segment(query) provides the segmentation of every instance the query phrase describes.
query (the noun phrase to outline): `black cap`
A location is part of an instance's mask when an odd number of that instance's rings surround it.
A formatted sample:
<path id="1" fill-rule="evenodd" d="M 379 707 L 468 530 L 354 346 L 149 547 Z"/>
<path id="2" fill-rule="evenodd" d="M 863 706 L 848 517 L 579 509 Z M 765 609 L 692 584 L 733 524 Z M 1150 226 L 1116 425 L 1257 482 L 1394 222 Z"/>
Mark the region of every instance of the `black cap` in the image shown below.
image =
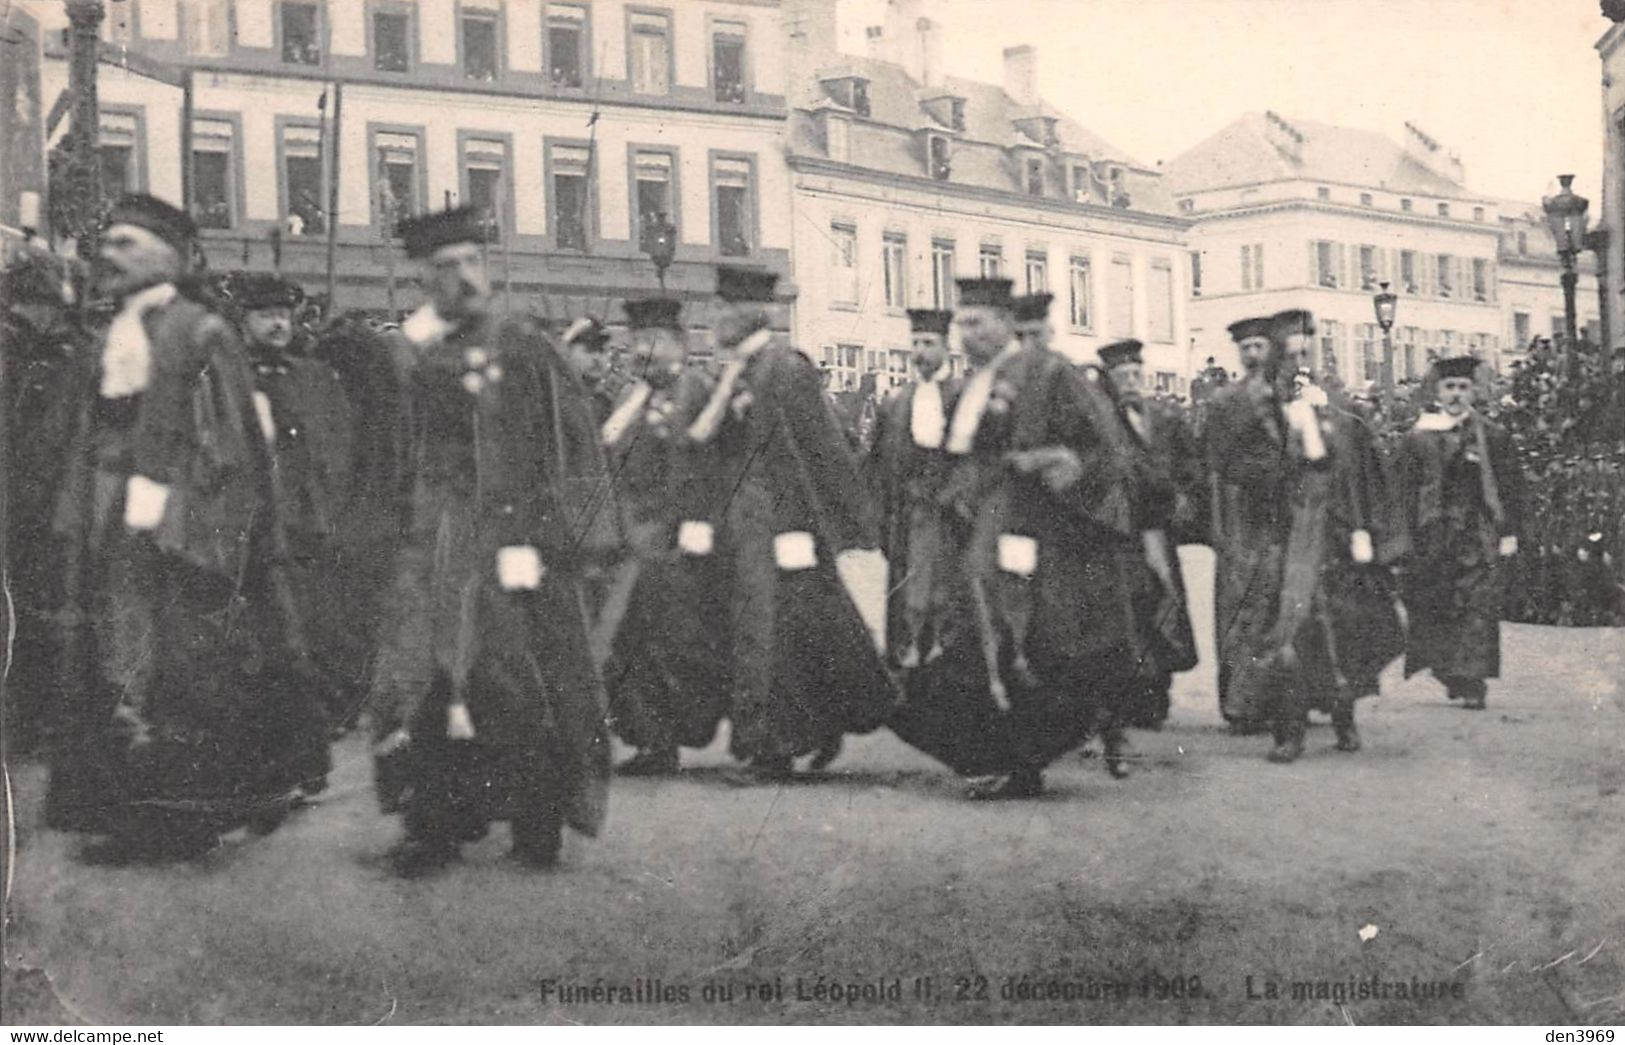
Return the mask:
<path id="1" fill-rule="evenodd" d="M 718 265 L 717 270 L 717 282 L 716 293 L 722 300 L 732 303 L 772 303 L 775 299 L 774 295 L 778 274 L 770 270 L 729 265 Z"/>
<path id="2" fill-rule="evenodd" d="M 1480 361 L 1476 357 L 1469 355 L 1464 355 L 1436 360 L 1434 365 L 1439 378 L 1473 378 Z"/>
<path id="3" fill-rule="evenodd" d="M 304 301 L 305 294 L 301 287 L 272 273 L 237 271 L 227 277 L 224 286 L 225 292 L 240 309 L 247 311 L 265 308 L 281 307 L 294 308 Z"/>
<path id="4" fill-rule="evenodd" d="M 157 235 L 186 259 L 191 256 L 191 246 L 197 235 L 195 223 L 189 215 L 166 202 L 148 194 L 132 193 L 119 199 L 108 214 L 107 225 L 128 224 L 143 228 Z"/>
<path id="5" fill-rule="evenodd" d="M 1314 314 L 1304 309 L 1289 309 L 1276 313 L 1268 319 L 1269 332 L 1271 337 L 1299 334 L 1311 335 L 1315 332 Z"/>
<path id="6" fill-rule="evenodd" d="M 910 323 L 911 333 L 932 333 L 947 336 L 954 316 L 952 310 L 922 309 L 908 309 L 907 313 Z"/>
<path id="7" fill-rule="evenodd" d="M 1233 340 L 1237 342 L 1250 338 L 1267 338 L 1270 324 L 1269 318 L 1264 317 L 1250 317 L 1235 322 L 1229 325 L 1228 331 Z"/>
<path id="8" fill-rule="evenodd" d="M 627 300 L 623 306 L 629 325 L 634 328 L 665 328 L 673 330 L 682 330 L 681 316 L 682 303 L 679 299 L 662 297 Z"/>
<path id="9" fill-rule="evenodd" d="M 1109 369 L 1128 362 L 1142 362 L 1143 343 L 1134 339 L 1126 339 L 1107 344 L 1099 349 L 1098 353 L 1102 366 Z"/>
<path id="10" fill-rule="evenodd" d="M 561 339 L 565 345 L 580 344 L 598 346 L 607 342 L 610 338 L 609 332 L 596 318 L 585 316 L 575 320 L 564 330 Z"/>
<path id="11" fill-rule="evenodd" d="M 397 226 L 397 233 L 403 240 L 408 256 L 415 259 L 427 258 L 441 247 L 456 243 L 484 243 L 489 241 L 491 228 L 487 215 L 482 211 L 467 206 L 404 219 Z"/>
<path id="12" fill-rule="evenodd" d="M 1020 322 L 1042 321 L 1048 318 L 1050 307 L 1055 295 L 1048 293 L 1037 293 L 1014 298 L 1012 303 L 1015 321 Z"/>
<path id="13" fill-rule="evenodd" d="M 1013 308 L 1011 292 L 1013 284 L 1010 279 L 995 277 L 977 277 L 956 279 L 960 305 L 979 306 L 987 306 L 1006 309 Z"/>

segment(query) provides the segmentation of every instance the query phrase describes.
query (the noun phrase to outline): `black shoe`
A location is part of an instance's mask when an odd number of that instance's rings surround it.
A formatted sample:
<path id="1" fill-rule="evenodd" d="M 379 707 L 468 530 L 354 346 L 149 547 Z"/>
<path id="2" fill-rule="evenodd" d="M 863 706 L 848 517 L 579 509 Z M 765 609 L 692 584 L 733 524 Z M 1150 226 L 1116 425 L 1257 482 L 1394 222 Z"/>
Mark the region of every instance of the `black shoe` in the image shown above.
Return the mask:
<path id="1" fill-rule="evenodd" d="M 844 738 L 840 735 L 836 735 L 825 742 L 814 754 L 809 764 L 810 771 L 822 771 L 838 758 L 842 750 Z"/>
<path id="2" fill-rule="evenodd" d="M 1273 748 L 1269 753 L 1267 757 L 1270 762 L 1284 764 L 1295 762 L 1304 753 L 1304 741 L 1302 735 L 1294 735 L 1288 737 L 1277 739 Z"/>
<path id="3" fill-rule="evenodd" d="M 1463 708 L 1467 710 L 1485 710 L 1487 705 L 1486 696 L 1481 694 L 1473 694 L 1463 696 Z"/>
<path id="4" fill-rule="evenodd" d="M 796 778 L 792 758 L 782 757 L 756 759 L 745 765 L 725 769 L 722 774 L 725 781 L 736 786 L 756 786 L 767 784 L 788 782 Z"/>
<path id="5" fill-rule="evenodd" d="M 526 868 L 538 870 L 550 870 L 558 867 L 562 846 L 562 827 L 555 822 L 551 830 L 539 829 L 522 834 L 516 831 L 514 842 L 508 856 Z"/>
<path id="6" fill-rule="evenodd" d="M 640 750 L 637 754 L 618 765 L 615 770 L 618 775 L 634 777 L 663 776 L 671 776 L 679 773 L 680 763 L 678 748 L 653 748 Z"/>
<path id="7" fill-rule="evenodd" d="M 394 846 L 387 854 L 392 871 L 399 877 L 408 879 L 422 877 L 440 870 L 457 859 L 459 855 L 457 846 L 450 842 L 432 842 L 410 839 L 405 839 Z"/>
<path id="8" fill-rule="evenodd" d="M 1336 732 L 1336 749 L 1345 752 L 1355 752 L 1361 750 L 1362 742 L 1356 727 L 1352 722 L 1345 724 L 1333 724 Z"/>
<path id="9" fill-rule="evenodd" d="M 1136 758 L 1121 728 L 1107 732 L 1103 739 L 1104 749 L 1104 765 L 1110 775 L 1117 779 L 1126 779 L 1130 774 L 1130 762 Z"/>
<path id="10" fill-rule="evenodd" d="M 973 800 L 1002 800 L 1037 797 L 1043 793 L 1044 787 L 1041 771 L 1034 769 L 1023 769 L 1007 774 L 971 778 L 967 786 L 967 797 Z"/>

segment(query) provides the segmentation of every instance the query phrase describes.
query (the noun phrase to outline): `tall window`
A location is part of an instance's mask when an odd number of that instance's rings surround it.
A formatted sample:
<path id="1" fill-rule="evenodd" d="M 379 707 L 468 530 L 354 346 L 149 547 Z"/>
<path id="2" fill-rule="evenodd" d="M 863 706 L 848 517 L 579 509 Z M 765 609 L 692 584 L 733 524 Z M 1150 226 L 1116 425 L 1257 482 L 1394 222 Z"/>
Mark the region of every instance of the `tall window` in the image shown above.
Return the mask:
<path id="1" fill-rule="evenodd" d="M 1402 328 L 1400 340 L 1400 352 L 1404 378 L 1408 380 L 1418 376 L 1416 355 L 1419 338 L 1418 328 L 1411 326 Z"/>
<path id="2" fill-rule="evenodd" d="M 824 353 L 824 362 L 831 372 L 830 391 L 835 392 L 857 389 L 863 367 L 863 349 L 861 345 L 840 344 L 826 347 Z"/>
<path id="3" fill-rule="evenodd" d="M 181 37 L 188 55 L 195 57 L 216 57 L 226 55 L 230 50 L 231 38 L 230 0 L 183 0 L 179 13 L 181 21 Z"/>
<path id="4" fill-rule="evenodd" d="M 583 146 L 553 144 L 550 149 L 552 210 L 551 217 L 555 246 L 561 250 L 587 250 L 591 201 L 590 182 L 590 148 Z"/>
<path id="5" fill-rule="evenodd" d="M 1532 339 L 1532 329 L 1530 313 L 1522 311 L 1513 312 L 1513 343 L 1517 350 L 1521 351 L 1527 349 Z"/>
<path id="6" fill-rule="evenodd" d="M 1341 376 L 1340 364 L 1341 350 L 1344 335 L 1341 322 L 1328 320 L 1321 324 L 1318 365 L 1316 369 L 1317 376 L 1323 378 L 1333 375 Z"/>
<path id="7" fill-rule="evenodd" d="M 1037 158 L 1028 158 L 1025 164 L 1025 190 L 1027 194 L 1037 196 L 1044 196 L 1044 161 Z"/>
<path id="8" fill-rule="evenodd" d="M 634 155 L 634 168 L 637 233 L 640 249 L 647 253 L 653 251 L 661 223 L 666 220 L 675 223 L 673 154 L 668 152 L 640 151 Z"/>
<path id="9" fill-rule="evenodd" d="M 1172 343 L 1174 338 L 1173 307 L 1173 276 L 1171 263 L 1159 259 L 1151 264 L 1148 275 L 1147 298 L 1147 336 L 1150 341 L 1161 343 Z"/>
<path id="10" fill-rule="evenodd" d="M 319 65 L 322 59 L 322 52 L 320 36 L 320 13 L 318 3 L 281 0 L 279 8 L 282 60 L 286 63 L 306 65 Z"/>
<path id="11" fill-rule="evenodd" d="M 497 11 L 465 10 L 460 19 L 463 70 L 465 78 L 480 81 L 493 82 L 498 78 L 500 67 L 499 23 Z"/>
<path id="12" fill-rule="evenodd" d="M 1264 289 L 1263 244 L 1253 244 L 1241 246 L 1241 285 L 1243 291 Z"/>
<path id="13" fill-rule="evenodd" d="M 1025 277 L 1026 293 L 1031 294 L 1048 292 L 1047 253 L 1037 250 L 1027 250 L 1025 257 Z"/>
<path id="14" fill-rule="evenodd" d="M 1363 380 L 1378 381 L 1381 376 L 1381 367 L 1378 351 L 1378 336 L 1379 328 L 1374 324 L 1361 324 L 1356 328 L 1357 346 Z"/>
<path id="15" fill-rule="evenodd" d="M 1370 245 L 1361 245 L 1359 248 L 1360 284 L 1362 290 L 1370 290 L 1374 288 L 1377 280 L 1376 257 L 1375 247 Z"/>
<path id="16" fill-rule="evenodd" d="M 886 233 L 883 239 L 882 252 L 885 301 L 887 309 L 904 309 L 907 305 L 907 238 L 899 233 Z"/>
<path id="17" fill-rule="evenodd" d="M 499 232 L 504 231 L 506 215 L 506 190 L 504 186 L 506 161 L 505 141 L 494 139 L 468 138 L 463 143 L 464 204 L 483 214 L 490 228 Z"/>
<path id="18" fill-rule="evenodd" d="M 630 14 L 632 87 L 637 93 L 663 95 L 669 93 L 671 81 L 671 34 L 669 18 L 665 13 L 635 11 Z"/>
<path id="19" fill-rule="evenodd" d="M 378 133 L 375 138 L 376 176 L 379 222 L 387 236 L 392 236 L 398 222 L 417 213 L 419 196 L 418 169 L 418 139 L 415 135 L 398 133 Z"/>
<path id="20" fill-rule="evenodd" d="M 546 8 L 545 51 L 544 59 L 549 79 L 555 87 L 583 88 L 587 77 L 587 9 L 581 5 L 566 3 L 549 3 Z"/>
<path id="21" fill-rule="evenodd" d="M 321 127 L 312 125 L 287 125 L 282 128 L 283 181 L 283 216 L 285 231 L 293 237 L 325 234 L 327 217 L 324 205 L 324 168 Z"/>
<path id="22" fill-rule="evenodd" d="M 752 173 L 750 162 L 744 159 L 719 158 L 713 161 L 714 209 L 716 217 L 717 251 L 724 256 L 747 256 L 752 252 L 755 235 L 755 204 L 753 196 Z"/>
<path id="23" fill-rule="evenodd" d="M 1191 278 L 1191 294 L 1193 298 L 1200 297 L 1202 293 L 1202 256 L 1200 251 L 1189 251 Z"/>
<path id="24" fill-rule="evenodd" d="M 1413 295 L 1417 294 L 1419 286 L 1415 251 L 1403 250 L 1400 253 L 1400 278 L 1401 288 L 1405 293 Z"/>
<path id="25" fill-rule="evenodd" d="M 374 65 L 377 70 L 388 72 L 409 72 L 411 67 L 411 27 L 410 16 L 402 11 L 388 11 L 380 10 L 374 12 L 372 26 Z"/>
<path id="26" fill-rule="evenodd" d="M 1088 331 L 1093 325 L 1091 266 L 1089 259 L 1082 257 L 1074 257 L 1070 260 L 1069 271 L 1069 320 L 1072 327 Z"/>
<path id="27" fill-rule="evenodd" d="M 1002 276 L 1003 264 L 1002 247 L 997 244 L 982 244 L 978 253 L 979 271 L 982 278 L 996 278 Z"/>
<path id="28" fill-rule="evenodd" d="M 194 119 L 192 141 L 192 176 L 193 216 L 198 228 L 228 229 L 233 227 L 235 213 L 233 167 L 235 127 L 227 120 Z"/>
<path id="29" fill-rule="evenodd" d="M 1323 287 L 1334 288 L 1340 285 L 1338 270 L 1339 251 L 1336 244 L 1326 241 L 1316 241 L 1314 245 L 1315 253 L 1315 267 L 1316 285 Z"/>
<path id="30" fill-rule="evenodd" d="M 1474 300 L 1482 302 L 1489 300 L 1489 262 L 1485 259 L 1475 257 L 1472 261 L 1472 287 Z"/>
<path id="31" fill-rule="evenodd" d="M 948 240 L 934 240 L 932 246 L 932 306 L 938 310 L 955 308 L 956 294 L 955 273 L 956 267 L 955 244 Z"/>
<path id="32" fill-rule="evenodd" d="M 99 115 L 98 158 L 103 197 L 108 200 L 116 200 L 120 195 L 139 189 L 138 150 L 140 144 L 139 123 L 136 115 L 103 110 Z"/>
<path id="33" fill-rule="evenodd" d="M 733 21 L 719 21 L 714 24 L 712 34 L 712 74 L 715 98 L 719 103 L 744 103 L 747 95 L 746 62 L 746 23 Z"/>
<path id="34" fill-rule="evenodd" d="M 831 301 L 837 304 L 855 306 L 858 302 L 857 235 L 856 227 L 846 224 L 836 223 L 831 225 L 830 238 L 832 252 Z"/>
<path id="35" fill-rule="evenodd" d="M 1453 296 L 1453 258 L 1447 254 L 1439 254 L 1434 257 L 1436 276 L 1436 284 L 1439 296 L 1443 298 L 1449 298 Z"/>
<path id="36" fill-rule="evenodd" d="M 1134 336 L 1133 312 L 1133 273 L 1131 261 L 1127 258 L 1114 258 L 1111 262 L 1108 274 L 1108 332 L 1110 336 L 1124 338 Z"/>

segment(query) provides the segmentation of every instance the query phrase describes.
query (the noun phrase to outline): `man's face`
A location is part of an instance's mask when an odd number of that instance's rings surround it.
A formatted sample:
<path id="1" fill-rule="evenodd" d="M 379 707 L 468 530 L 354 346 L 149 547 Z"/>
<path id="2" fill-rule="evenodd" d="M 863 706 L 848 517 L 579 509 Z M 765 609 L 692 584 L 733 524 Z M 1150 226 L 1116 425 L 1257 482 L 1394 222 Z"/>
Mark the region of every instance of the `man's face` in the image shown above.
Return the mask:
<path id="1" fill-rule="evenodd" d="M 946 338 L 942 335 L 930 332 L 913 332 L 911 339 L 915 366 L 919 373 L 925 376 L 929 376 L 937 372 L 947 359 Z"/>
<path id="2" fill-rule="evenodd" d="M 649 328 L 634 331 L 631 344 L 631 361 L 633 375 L 646 381 L 655 388 L 669 388 L 680 377 L 686 362 L 686 347 L 683 341 L 674 331 L 664 328 Z"/>
<path id="3" fill-rule="evenodd" d="M 1476 389 L 1472 377 L 1447 377 L 1439 379 L 1437 387 L 1437 398 L 1444 411 L 1452 415 L 1459 415 L 1467 411 L 1474 401 Z"/>
<path id="4" fill-rule="evenodd" d="M 429 296 L 440 315 L 448 319 L 458 319 L 484 312 L 490 301 L 491 289 L 480 246 L 472 241 L 445 245 L 436 250 L 429 260 L 426 274 Z"/>
<path id="5" fill-rule="evenodd" d="M 1261 370 L 1269 359 L 1272 347 L 1270 340 L 1265 336 L 1244 337 L 1238 344 L 1241 361 L 1246 371 L 1250 373 Z"/>
<path id="6" fill-rule="evenodd" d="M 154 232 L 136 225 L 120 223 L 112 225 L 103 236 L 99 256 L 102 267 L 100 278 L 101 287 L 110 296 L 123 297 L 136 291 L 177 278 L 182 272 L 182 260 L 178 252 Z"/>
<path id="7" fill-rule="evenodd" d="M 1311 336 L 1305 333 L 1295 332 L 1285 336 L 1282 345 L 1282 364 L 1289 370 L 1295 372 L 1300 369 L 1311 369 Z"/>
<path id="8" fill-rule="evenodd" d="M 284 351 L 291 343 L 293 336 L 293 310 L 286 306 L 274 306 L 247 311 L 244 316 L 244 331 L 250 346 Z"/>
<path id="9" fill-rule="evenodd" d="M 568 355 L 569 362 L 583 382 L 591 388 L 602 382 L 608 371 L 608 361 L 607 344 L 590 337 L 581 337 L 570 343 Z"/>
<path id="10" fill-rule="evenodd" d="M 1108 372 L 1113 387 L 1119 398 L 1137 402 L 1143 394 L 1143 366 L 1141 362 L 1127 361 L 1112 367 Z"/>
<path id="11" fill-rule="evenodd" d="M 977 305 L 961 308 L 956 317 L 965 350 L 970 359 L 979 364 L 987 362 L 1007 347 L 1013 335 L 1013 324 L 1008 311 L 988 306 Z"/>
<path id="12" fill-rule="evenodd" d="M 1042 349 L 1047 349 L 1051 343 L 1053 331 L 1047 319 L 1021 322 L 1017 327 L 1017 332 L 1021 339 L 1031 347 Z"/>

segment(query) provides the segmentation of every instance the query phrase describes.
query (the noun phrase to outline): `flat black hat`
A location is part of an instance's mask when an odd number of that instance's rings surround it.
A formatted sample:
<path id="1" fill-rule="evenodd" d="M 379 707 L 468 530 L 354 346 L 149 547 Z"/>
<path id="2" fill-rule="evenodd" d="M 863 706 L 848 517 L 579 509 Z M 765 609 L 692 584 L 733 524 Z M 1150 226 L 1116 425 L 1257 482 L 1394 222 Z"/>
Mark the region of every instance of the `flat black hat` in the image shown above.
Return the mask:
<path id="1" fill-rule="evenodd" d="M 907 313 L 910 323 L 911 333 L 932 333 L 945 336 L 949 333 L 954 313 L 950 310 L 924 309 L 908 309 Z"/>
<path id="2" fill-rule="evenodd" d="M 484 212 L 465 206 L 404 219 L 397 226 L 397 235 L 403 239 L 408 257 L 416 259 L 427 258 L 440 248 L 455 243 L 486 243 L 490 237 L 490 224 Z"/>
<path id="3" fill-rule="evenodd" d="M 1469 354 L 1436 360 L 1435 367 L 1438 377 L 1443 378 L 1473 378 L 1480 361 L 1475 357 Z"/>
<path id="4" fill-rule="evenodd" d="M 1048 318 L 1050 307 L 1055 295 L 1048 293 L 1037 293 L 1014 298 L 1012 303 L 1015 321 L 1020 322 L 1027 322 L 1043 320 Z"/>
<path id="5" fill-rule="evenodd" d="M 726 265 L 718 265 L 716 293 L 722 300 L 732 303 L 772 303 L 775 299 L 775 289 L 779 274 L 767 269 Z"/>
<path id="6" fill-rule="evenodd" d="M 225 289 L 233 303 L 245 311 L 267 308 L 280 307 L 294 308 L 304 301 L 305 294 L 301 287 L 272 273 L 239 271 L 230 274 L 225 283 Z"/>
<path id="7" fill-rule="evenodd" d="M 1013 284 L 1010 279 L 998 277 L 973 277 L 956 280 L 960 305 L 979 306 L 989 306 L 998 308 L 1009 309 L 1013 307 L 1011 292 Z"/>
<path id="8" fill-rule="evenodd" d="M 561 339 L 566 345 L 578 344 L 602 345 L 609 340 L 610 334 L 601 322 L 591 316 L 584 316 L 575 320 L 564 330 Z"/>
<path id="9" fill-rule="evenodd" d="M 1310 311 L 1303 309 L 1289 309 L 1276 313 L 1268 319 L 1270 336 L 1297 334 L 1313 334 L 1315 330 L 1314 317 Z"/>
<path id="10" fill-rule="evenodd" d="M 1109 369 L 1128 362 L 1143 362 L 1143 344 L 1139 340 L 1126 339 L 1113 342 L 1101 347 L 1098 352 L 1102 366 Z"/>
<path id="11" fill-rule="evenodd" d="M 115 203 L 108 216 L 107 225 L 128 224 L 143 228 L 157 235 L 185 258 L 190 256 L 192 243 L 196 238 L 197 230 L 192 218 L 183 211 L 156 197 L 141 192 L 124 195 Z"/>
<path id="12" fill-rule="evenodd" d="M 627 300 L 623 306 L 629 325 L 635 328 L 665 328 L 675 330 L 681 330 L 682 303 L 680 299 L 661 297 Z"/>
<path id="13" fill-rule="evenodd" d="M 1267 317 L 1250 317 L 1235 322 L 1229 325 L 1228 331 L 1233 340 L 1237 342 L 1250 338 L 1268 338 L 1270 322 Z"/>

